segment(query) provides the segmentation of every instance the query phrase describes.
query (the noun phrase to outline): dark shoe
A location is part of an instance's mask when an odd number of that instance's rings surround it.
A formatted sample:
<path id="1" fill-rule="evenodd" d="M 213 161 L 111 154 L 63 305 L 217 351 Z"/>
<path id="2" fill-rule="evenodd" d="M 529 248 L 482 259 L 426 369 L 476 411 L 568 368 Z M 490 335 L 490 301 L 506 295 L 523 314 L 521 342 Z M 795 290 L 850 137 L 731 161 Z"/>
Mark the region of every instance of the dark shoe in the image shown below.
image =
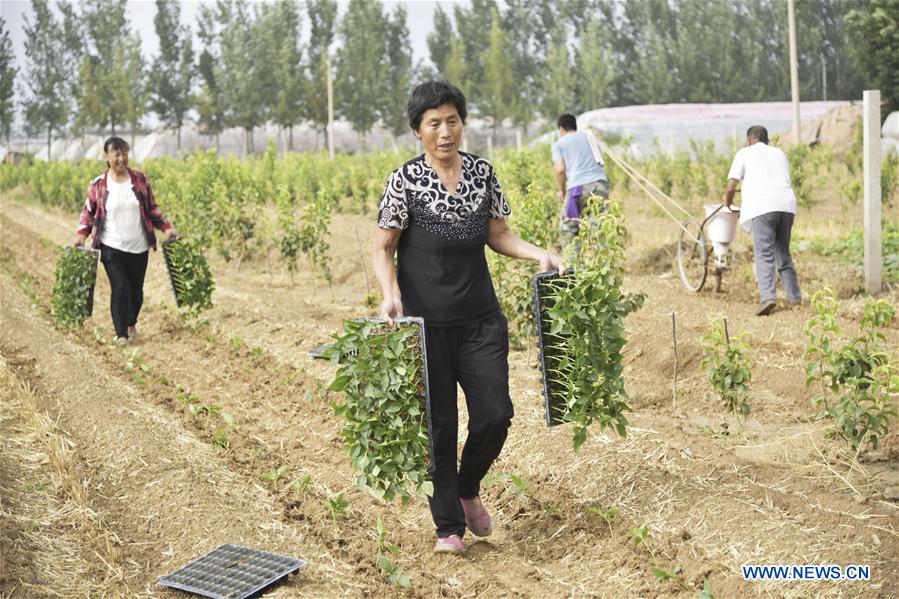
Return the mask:
<path id="1" fill-rule="evenodd" d="M 453 534 L 443 538 L 438 538 L 435 547 L 435 553 L 441 553 L 455 555 L 461 555 L 466 552 L 466 548 L 462 539 L 459 535 Z"/>
<path id="2" fill-rule="evenodd" d="M 772 300 L 768 300 L 760 303 L 755 313 L 758 316 L 764 316 L 768 315 L 775 310 L 776 306 L 776 301 Z"/>
<path id="3" fill-rule="evenodd" d="M 492 532 L 492 521 L 489 513 L 484 506 L 479 497 L 475 497 L 470 499 L 460 499 L 465 514 L 466 524 L 469 530 L 475 535 L 481 537 L 489 536 Z"/>

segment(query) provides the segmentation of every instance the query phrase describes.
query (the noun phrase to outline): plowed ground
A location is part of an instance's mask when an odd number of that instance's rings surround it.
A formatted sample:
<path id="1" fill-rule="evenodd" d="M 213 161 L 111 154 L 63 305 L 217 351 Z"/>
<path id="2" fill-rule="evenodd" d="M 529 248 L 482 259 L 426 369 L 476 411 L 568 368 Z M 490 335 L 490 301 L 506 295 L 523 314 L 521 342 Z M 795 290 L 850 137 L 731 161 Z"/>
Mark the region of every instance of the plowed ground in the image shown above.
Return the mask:
<path id="1" fill-rule="evenodd" d="M 494 512 L 496 533 L 486 541 L 467 538 L 471 548 L 464 558 L 433 555 L 433 527 L 425 500 L 386 506 L 357 488 L 330 404 L 340 399 L 324 390 L 334 372 L 330 364 L 309 358 L 305 351 L 328 341 L 344 318 L 371 314 L 363 300 L 372 283 L 367 255 L 372 227 L 371 218 L 336 214 L 330 243 L 336 281 L 330 289 L 309 269 L 290 277 L 276 258 L 239 265 L 210 257 L 217 286 L 215 306 L 201 323 L 182 323 L 176 311 L 160 254 L 151 254 L 137 342 L 126 349 L 111 345 L 108 284 L 101 267 L 93 316 L 78 332 L 55 329 L 49 310 L 57 245 L 72 242 L 75 216 L 41 208 L 10 194 L 0 208 L 0 298 L 2 302 L 0 450 L 0 596 L 176 597 L 176 593 L 155 586 L 157 579 L 224 543 L 238 543 L 303 558 L 308 566 L 266 597 L 402 596 L 425 597 L 696 596 L 706 579 L 718 597 L 895 597 L 899 570 L 899 509 L 896 435 L 851 468 L 842 442 L 828 436 L 829 422 L 817 420 L 804 381 L 802 326 L 811 313 L 805 306 L 756 319 L 746 252 L 737 247 L 737 265 L 722 293 L 687 294 L 665 260 L 633 260 L 626 287 L 647 293 L 646 305 L 627 320 L 626 381 L 633 410 L 628 438 L 593 430 L 581 451 L 573 453 L 569 427 L 545 427 L 534 351 L 514 350 L 510 360 L 515 417 L 507 445 L 493 471 L 520 476 L 526 490 L 501 481 L 484 488 L 484 499 Z M 744 330 L 753 350 L 752 415 L 743 426 L 724 413 L 699 367 L 700 339 L 712 314 L 727 315 L 731 331 Z M 869 582 L 748 582 L 741 579 L 740 564 L 870 564 Z M 376 522 L 380 517 L 401 552 L 394 560 L 413 583 L 409 590 L 392 587 L 379 568 Z M 629 215 L 636 249 L 663 245 L 657 216 Z M 678 316 L 678 402 L 672 404 L 671 312 Z M 808 292 L 832 271 L 799 261 L 799 272 Z M 189 398 L 235 416 L 237 428 L 228 430 L 220 414 L 192 416 Z M 344 492 L 350 504 L 345 514 L 331 514 L 324 501 Z M 859 319 L 861 300 L 845 300 L 842 314 L 850 323 Z M 646 526 L 649 545 L 634 545 L 631 528 Z M 285 477 L 269 483 L 259 476 L 286 465 Z M 671 581 L 653 576 L 652 567 L 681 572 Z M 228 448 L 216 446 L 217 433 L 227 435 Z M 612 508 L 619 512 L 607 522 L 599 513 Z"/>

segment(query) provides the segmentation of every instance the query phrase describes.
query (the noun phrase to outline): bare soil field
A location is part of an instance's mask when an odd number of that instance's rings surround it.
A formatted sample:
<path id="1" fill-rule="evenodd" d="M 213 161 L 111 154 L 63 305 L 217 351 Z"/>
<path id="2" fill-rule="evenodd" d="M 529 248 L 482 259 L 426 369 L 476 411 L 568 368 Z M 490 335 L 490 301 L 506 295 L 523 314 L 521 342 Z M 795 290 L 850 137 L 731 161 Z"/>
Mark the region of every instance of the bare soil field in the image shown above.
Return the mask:
<path id="1" fill-rule="evenodd" d="M 484 500 L 494 513 L 496 533 L 484 541 L 467 537 L 471 550 L 462 558 L 433 555 L 433 528 L 425 500 L 385 505 L 357 488 L 331 404 L 339 398 L 325 389 L 334 373 L 331 364 L 305 355 L 340 329 L 343 318 L 373 314 L 363 299 L 374 286 L 367 253 L 374 224 L 371 216 L 334 215 L 330 244 L 335 280 L 330 287 L 307 268 L 291 277 L 276 258 L 239 264 L 209 257 L 216 282 L 215 305 L 200 322 L 184 324 L 175 309 L 161 254 L 151 254 L 137 341 L 129 347 L 113 346 L 106 273 L 99 273 L 93 317 L 78 331 L 57 330 L 48 312 L 58 245 L 72 243 L 77 217 L 10 196 L 0 205 L 0 395 L 0 597 L 182 597 L 155 584 L 159 578 L 224 543 L 239 543 L 304 559 L 308 565 L 265 597 L 644 597 L 697 596 L 706 579 L 717 597 L 896 597 L 899 572 L 899 444 L 896 433 L 851 465 L 843 442 L 829 437 L 830 423 L 818 420 L 805 385 L 803 325 L 811 313 L 807 305 L 756 318 L 750 251 L 741 240 L 723 292 L 686 293 L 666 249 L 674 241 L 675 227 L 649 210 L 625 209 L 632 238 L 626 287 L 647 294 L 646 305 L 627 320 L 626 379 L 632 410 L 628 438 L 593 429 L 581 451 L 573 452 L 569 427 L 546 428 L 534 351 L 516 350 L 509 357 L 516 414 L 506 447 L 492 472 L 514 474 L 528 485 L 523 491 L 501 482 L 484 487 Z M 716 313 L 727 317 L 731 331 L 745 331 L 753 362 L 752 413 L 743 426 L 727 414 L 711 392 L 699 363 L 701 336 Z M 869 581 L 747 582 L 740 575 L 741 564 L 869 564 Z M 858 321 L 862 304 L 858 274 L 797 255 L 797 266 L 806 293 L 828 282 L 838 288 L 845 322 Z M 394 559 L 412 581 L 412 589 L 392 587 L 378 565 L 378 517 L 402 553 Z M 226 449 L 213 444 L 223 424 L 219 415 L 190 414 L 189 397 L 235 416 Z M 678 320 L 678 401 L 672 402 L 671 312 Z M 333 516 L 324 503 L 343 492 L 350 503 L 346 513 Z M 848 225 L 838 216 L 817 215 L 816 229 Z M 649 547 L 634 544 L 631 528 L 646 526 Z M 680 566 L 679 582 L 654 576 L 654 565 L 670 572 Z M 259 476 L 286 465 L 284 478 L 267 482 Z M 608 523 L 598 512 L 619 509 Z M 893 328 L 888 341 L 897 347 L 899 333 Z"/>

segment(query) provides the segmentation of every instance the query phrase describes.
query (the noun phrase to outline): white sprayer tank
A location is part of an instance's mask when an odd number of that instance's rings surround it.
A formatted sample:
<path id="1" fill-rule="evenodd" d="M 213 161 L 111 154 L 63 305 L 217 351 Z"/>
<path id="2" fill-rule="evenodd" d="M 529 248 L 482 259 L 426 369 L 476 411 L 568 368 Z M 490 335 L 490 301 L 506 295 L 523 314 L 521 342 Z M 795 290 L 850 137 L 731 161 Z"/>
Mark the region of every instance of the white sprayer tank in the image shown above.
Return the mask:
<path id="1" fill-rule="evenodd" d="M 705 204 L 705 213 L 707 218 L 718 209 L 718 212 L 706 222 L 706 227 L 707 235 L 713 245 L 715 256 L 721 258 L 726 255 L 728 246 L 735 238 L 737 226 L 739 222 L 740 211 L 739 207 L 734 206 L 728 207 L 723 207 L 719 204 Z"/>

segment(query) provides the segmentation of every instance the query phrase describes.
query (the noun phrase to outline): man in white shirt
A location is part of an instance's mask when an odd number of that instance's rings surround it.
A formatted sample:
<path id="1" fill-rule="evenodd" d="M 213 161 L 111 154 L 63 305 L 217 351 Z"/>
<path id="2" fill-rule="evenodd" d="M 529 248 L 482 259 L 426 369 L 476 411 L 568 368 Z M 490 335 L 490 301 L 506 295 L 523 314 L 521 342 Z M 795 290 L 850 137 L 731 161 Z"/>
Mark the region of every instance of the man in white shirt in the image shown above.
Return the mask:
<path id="1" fill-rule="evenodd" d="M 792 189 L 788 158 L 782 150 L 768 146 L 768 133 L 765 127 L 756 125 L 747 130 L 747 146 L 737 152 L 729 172 L 726 192 L 721 203 L 730 207 L 738 184 L 742 181 L 742 201 L 740 222 L 743 229 L 751 232 L 754 248 L 756 276 L 760 294 L 760 303 L 755 314 L 762 316 L 770 314 L 776 307 L 776 281 L 778 272 L 789 303 L 798 304 L 801 300 L 801 294 L 796 274 L 789 250 L 791 230 L 796 210 L 796 199 Z"/>

